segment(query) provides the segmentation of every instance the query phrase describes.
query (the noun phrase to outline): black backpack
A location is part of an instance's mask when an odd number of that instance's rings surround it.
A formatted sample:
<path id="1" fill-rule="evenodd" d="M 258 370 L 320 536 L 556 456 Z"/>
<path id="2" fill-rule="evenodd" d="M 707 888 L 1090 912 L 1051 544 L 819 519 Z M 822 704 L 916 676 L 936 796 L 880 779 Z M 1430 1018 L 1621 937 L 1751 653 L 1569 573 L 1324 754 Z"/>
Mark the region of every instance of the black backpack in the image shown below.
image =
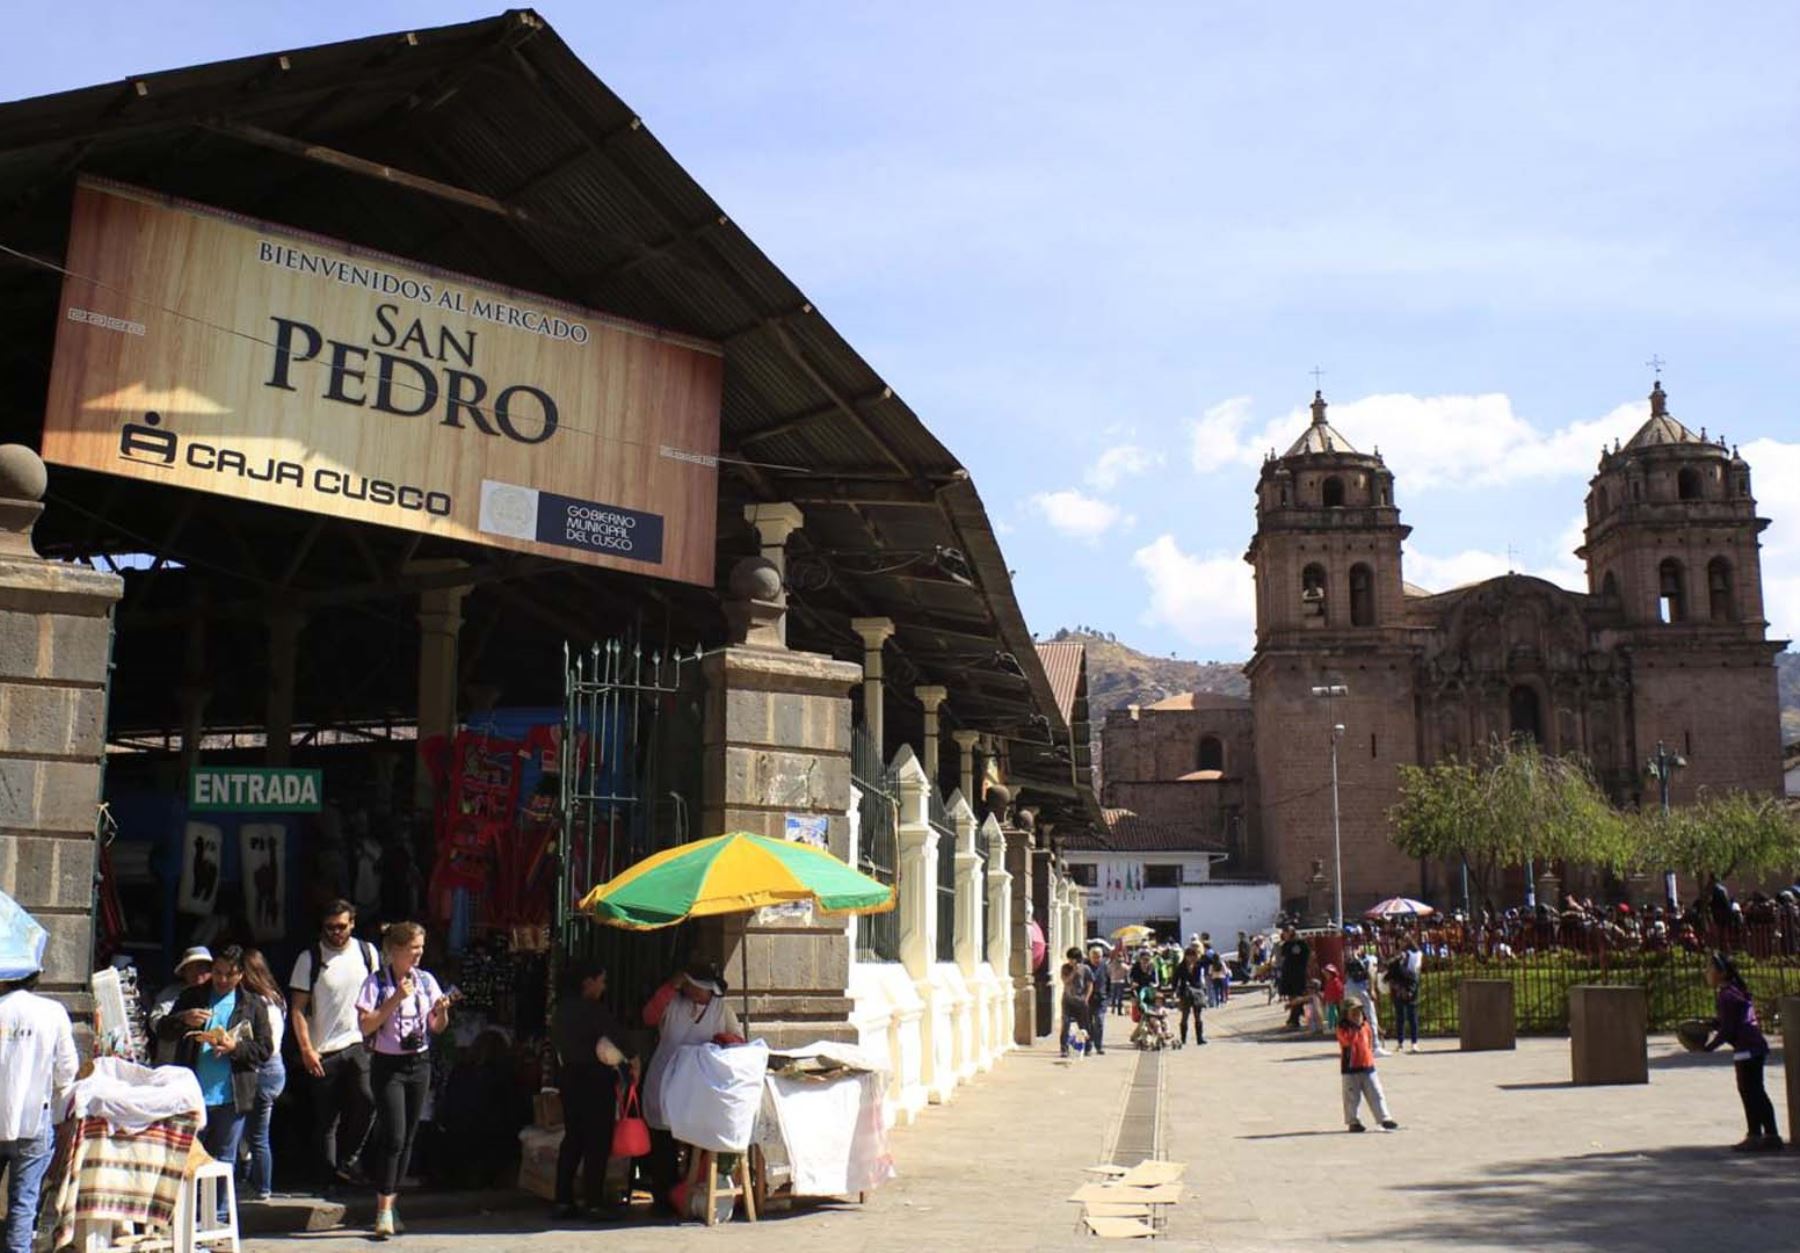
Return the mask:
<path id="1" fill-rule="evenodd" d="M 309 951 L 312 959 L 309 966 L 308 979 L 304 991 L 311 993 L 324 962 L 322 951 L 322 943 L 315 941 Z M 375 974 L 379 968 L 380 964 L 372 943 L 361 939 L 353 939 L 355 945 L 363 960 L 366 974 Z"/>

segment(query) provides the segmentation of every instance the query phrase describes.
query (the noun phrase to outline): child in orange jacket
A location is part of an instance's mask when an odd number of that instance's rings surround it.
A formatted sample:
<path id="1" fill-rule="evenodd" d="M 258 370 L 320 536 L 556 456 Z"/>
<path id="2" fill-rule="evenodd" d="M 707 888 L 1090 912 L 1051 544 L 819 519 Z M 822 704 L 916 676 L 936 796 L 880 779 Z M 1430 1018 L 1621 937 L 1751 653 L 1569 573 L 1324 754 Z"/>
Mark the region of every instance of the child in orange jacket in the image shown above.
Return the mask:
<path id="1" fill-rule="evenodd" d="M 1361 1001 L 1349 998 L 1342 1003 L 1341 1020 L 1337 1028 L 1344 1118 L 1349 1132 L 1363 1132 L 1365 1128 L 1359 1117 L 1362 1101 L 1366 1098 L 1372 1112 L 1385 1130 L 1396 1130 L 1399 1124 L 1391 1117 L 1376 1070 L 1373 1032 L 1365 1019 Z"/>

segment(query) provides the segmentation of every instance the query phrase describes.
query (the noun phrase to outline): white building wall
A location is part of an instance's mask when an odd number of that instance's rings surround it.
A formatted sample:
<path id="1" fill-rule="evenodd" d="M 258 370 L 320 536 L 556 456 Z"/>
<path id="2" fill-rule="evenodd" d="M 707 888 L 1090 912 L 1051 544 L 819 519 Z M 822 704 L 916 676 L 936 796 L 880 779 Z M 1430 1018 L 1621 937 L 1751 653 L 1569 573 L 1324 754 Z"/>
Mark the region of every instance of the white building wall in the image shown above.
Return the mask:
<path id="1" fill-rule="evenodd" d="M 1272 883 L 1214 882 L 1210 879 L 1211 858 L 1207 854 L 1183 852 L 1108 853 L 1097 851 L 1074 851 L 1067 856 L 1071 865 L 1094 864 L 1097 886 L 1084 888 L 1082 896 L 1090 931 L 1105 937 L 1124 925 L 1161 922 L 1163 930 L 1174 924 L 1181 942 L 1198 933 L 1210 932 L 1216 943 L 1235 941 L 1236 931 L 1269 931 L 1279 912 L 1279 886 Z M 1137 887 L 1147 879 L 1146 868 L 1152 865 L 1179 865 L 1182 886 L 1171 888 Z"/>

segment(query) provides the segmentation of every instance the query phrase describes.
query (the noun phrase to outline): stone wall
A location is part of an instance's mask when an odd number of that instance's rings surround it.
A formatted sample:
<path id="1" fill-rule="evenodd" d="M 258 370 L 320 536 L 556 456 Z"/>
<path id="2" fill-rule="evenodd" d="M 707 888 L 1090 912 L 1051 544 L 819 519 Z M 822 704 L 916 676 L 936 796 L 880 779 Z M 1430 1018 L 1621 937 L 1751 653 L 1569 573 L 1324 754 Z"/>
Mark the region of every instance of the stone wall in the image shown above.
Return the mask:
<path id="1" fill-rule="evenodd" d="M 113 607 L 124 590 L 120 578 L 82 566 L 41 560 L 29 546 L 46 479 L 43 465 L 29 449 L 0 447 L 0 885 L 50 932 L 41 987 L 78 1010 L 86 1005 L 85 988 L 91 968 L 97 810 L 100 797 Z"/>

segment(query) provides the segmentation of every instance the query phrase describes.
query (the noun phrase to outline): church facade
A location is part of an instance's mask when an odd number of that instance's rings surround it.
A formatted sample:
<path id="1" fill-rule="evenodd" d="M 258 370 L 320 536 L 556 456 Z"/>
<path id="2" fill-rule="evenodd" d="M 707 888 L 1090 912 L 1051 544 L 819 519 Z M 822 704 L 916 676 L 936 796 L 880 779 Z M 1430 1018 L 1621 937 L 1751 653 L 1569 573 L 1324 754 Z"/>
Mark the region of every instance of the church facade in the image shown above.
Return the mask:
<path id="1" fill-rule="evenodd" d="M 1687 760 L 1672 784 L 1677 805 L 1704 789 L 1780 792 L 1783 774 L 1774 658 L 1785 643 L 1768 639 L 1762 601 L 1759 532 L 1749 466 L 1731 449 L 1671 416 L 1660 380 L 1651 394 L 1651 416 L 1630 440 L 1603 451 L 1588 490 L 1584 545 L 1588 589 L 1575 593 L 1530 576 L 1512 574 L 1434 594 L 1405 582 L 1395 481 L 1379 454 L 1360 452 L 1328 423 L 1323 395 L 1315 395 L 1310 426 L 1287 451 L 1264 462 L 1256 492 L 1257 527 L 1245 557 L 1256 573 L 1256 634 L 1248 700 L 1202 695 L 1114 713 L 1105 726 L 1105 801 L 1157 819 L 1203 824 L 1233 850 L 1233 869 L 1274 878 L 1290 906 L 1301 906 L 1333 868 L 1331 746 L 1336 737 L 1345 912 L 1395 893 L 1450 899 L 1449 869 L 1404 858 L 1388 840 L 1387 813 L 1397 799 L 1398 768 L 1466 755 L 1493 740 L 1528 734 L 1551 753 L 1582 753 L 1616 802 L 1628 806 L 1656 798 L 1644 764 L 1660 742 Z"/>

